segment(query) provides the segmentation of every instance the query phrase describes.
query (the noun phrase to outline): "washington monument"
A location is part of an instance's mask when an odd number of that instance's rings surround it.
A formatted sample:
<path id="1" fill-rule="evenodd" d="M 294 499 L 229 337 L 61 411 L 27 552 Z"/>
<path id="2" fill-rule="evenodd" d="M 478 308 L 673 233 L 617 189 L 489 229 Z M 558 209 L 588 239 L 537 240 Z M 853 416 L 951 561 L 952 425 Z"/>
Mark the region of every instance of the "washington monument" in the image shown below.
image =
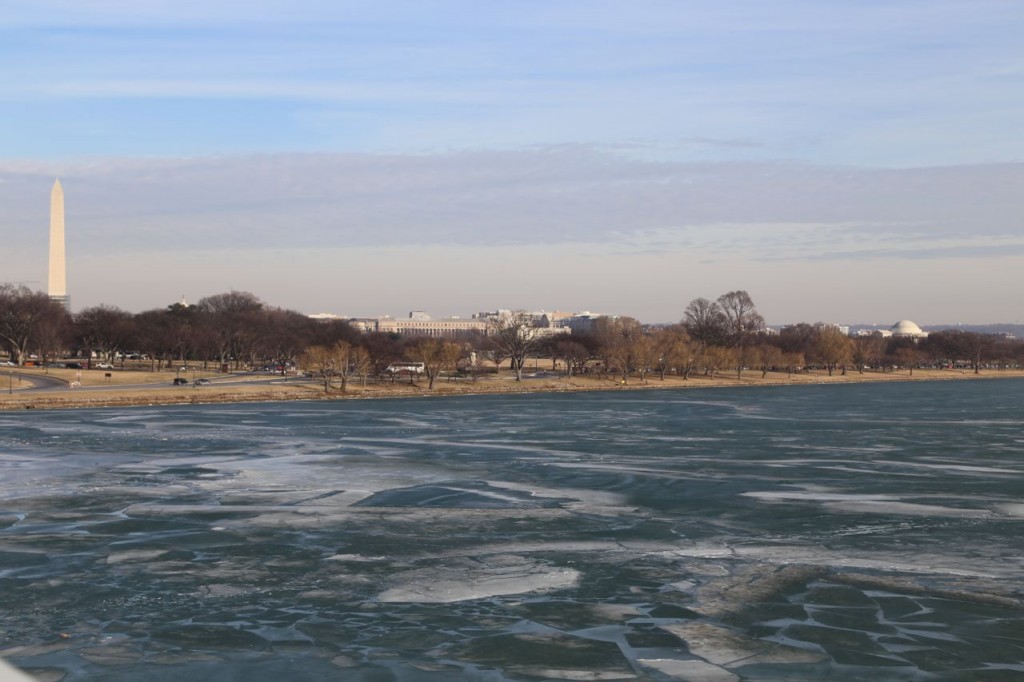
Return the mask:
<path id="1" fill-rule="evenodd" d="M 48 293 L 51 299 L 60 303 L 67 309 L 69 308 L 69 299 L 67 294 L 65 250 L 65 226 L 64 193 L 58 178 L 54 183 L 51 194 L 48 289 Z"/>

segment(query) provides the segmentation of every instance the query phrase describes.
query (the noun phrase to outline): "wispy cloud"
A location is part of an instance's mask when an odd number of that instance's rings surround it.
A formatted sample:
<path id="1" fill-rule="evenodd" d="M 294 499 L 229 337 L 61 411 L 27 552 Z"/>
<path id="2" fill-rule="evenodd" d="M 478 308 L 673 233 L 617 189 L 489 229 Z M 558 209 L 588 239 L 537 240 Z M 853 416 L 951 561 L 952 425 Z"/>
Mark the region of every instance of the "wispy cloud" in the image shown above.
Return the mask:
<path id="1" fill-rule="evenodd" d="M 133 242 L 168 249 L 200 239 L 209 248 L 234 249 L 241 238 L 248 245 L 271 248 L 421 245 L 501 246 L 522 243 L 552 244 L 602 242 L 640 248 L 675 243 L 789 259 L 818 258 L 824 252 L 848 251 L 851 242 L 866 247 L 885 243 L 887 253 L 903 253 L 899 246 L 946 239 L 980 240 L 1024 237 L 1019 215 L 1024 214 L 1024 163 L 896 170 L 779 163 L 697 163 L 646 161 L 578 145 L 516 152 L 469 152 L 427 155 L 287 154 L 153 160 L 107 159 L 60 165 L 6 163 L 0 167 L 0 201 L 13 209 L 0 219 L 2 229 L 13 233 L 29 213 L 39 214 L 47 204 L 25 202 L 30 186 L 41 191 L 40 175 L 59 173 L 74 203 L 77 232 L 88 242 L 114 230 L 122 235 L 115 248 L 131 250 Z"/>
<path id="2" fill-rule="evenodd" d="M 886 165 L 1011 161 L 1024 157 L 1024 144 L 1016 134 L 1024 93 L 1014 82 L 1020 68 L 1017 28 L 1024 22 L 1024 7 L 996 0 L 971 2 L 823 3 L 808 0 L 674 3 L 653 0 L 636 4 L 591 1 L 494 3 L 393 1 L 379 4 L 315 1 L 129 3 L 42 1 L 6 7 L 0 19 L 0 127 L 20 131 L 7 150 L 15 156 L 101 154 L 167 155 L 279 151 L 392 151 L 515 147 L 556 143 L 614 144 L 636 140 L 670 158 L 731 160 L 802 159 L 819 163 Z M 740 140 L 740 145 L 694 144 L 702 140 Z"/>
<path id="3" fill-rule="evenodd" d="M 963 244 L 937 247 L 933 246 L 921 246 L 914 248 L 850 250 L 840 250 L 821 253 L 815 258 L 821 260 L 841 260 L 869 262 L 904 260 L 920 260 L 924 261 L 945 260 L 975 260 L 979 258 L 1015 258 L 1024 255 L 1024 237 L 1022 239 L 1006 243 L 982 245 L 965 243 Z"/>

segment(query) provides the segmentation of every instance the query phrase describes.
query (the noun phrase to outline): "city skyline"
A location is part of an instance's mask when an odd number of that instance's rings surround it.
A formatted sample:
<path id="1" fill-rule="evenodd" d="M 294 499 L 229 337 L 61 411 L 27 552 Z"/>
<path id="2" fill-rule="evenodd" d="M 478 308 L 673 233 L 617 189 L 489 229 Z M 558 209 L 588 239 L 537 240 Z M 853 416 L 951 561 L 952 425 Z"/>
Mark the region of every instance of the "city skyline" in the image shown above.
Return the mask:
<path id="1" fill-rule="evenodd" d="M 906 317 L 923 324 L 1022 322 L 1017 295 L 1024 269 L 1024 142 L 1016 133 L 1024 102 L 1015 28 L 1024 23 L 1024 8 L 1002 3 L 909 2 L 896 6 L 807 2 L 710 4 L 641 3 L 624 10 L 612 3 L 520 3 L 513 9 L 444 1 L 429 7 L 396 1 L 373 8 L 315 2 L 138 7 L 124 2 L 74 3 L 17 3 L 0 18 L 0 43 L 9 63 L 0 100 L 0 130 L 9 131 L 0 163 L 0 237 L 6 248 L 3 281 L 42 281 L 46 262 L 46 190 L 58 175 L 68 195 L 68 267 L 77 309 L 104 303 L 136 311 L 234 289 L 301 312 L 370 316 L 425 309 L 445 316 L 495 307 L 598 311 L 654 322 L 677 322 L 689 300 L 744 288 L 771 321 L 824 320 L 887 324 Z"/>

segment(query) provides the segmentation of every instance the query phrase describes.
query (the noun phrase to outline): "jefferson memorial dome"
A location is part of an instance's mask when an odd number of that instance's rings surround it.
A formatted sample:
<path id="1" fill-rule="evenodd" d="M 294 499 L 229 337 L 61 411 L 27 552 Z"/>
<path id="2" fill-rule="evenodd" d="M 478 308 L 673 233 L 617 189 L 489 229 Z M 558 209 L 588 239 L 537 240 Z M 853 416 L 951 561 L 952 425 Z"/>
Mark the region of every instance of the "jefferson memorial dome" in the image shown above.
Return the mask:
<path id="1" fill-rule="evenodd" d="M 903 337 L 919 339 L 928 337 L 928 333 L 923 331 L 917 324 L 909 320 L 900 320 L 890 328 L 892 336 L 897 337 Z"/>

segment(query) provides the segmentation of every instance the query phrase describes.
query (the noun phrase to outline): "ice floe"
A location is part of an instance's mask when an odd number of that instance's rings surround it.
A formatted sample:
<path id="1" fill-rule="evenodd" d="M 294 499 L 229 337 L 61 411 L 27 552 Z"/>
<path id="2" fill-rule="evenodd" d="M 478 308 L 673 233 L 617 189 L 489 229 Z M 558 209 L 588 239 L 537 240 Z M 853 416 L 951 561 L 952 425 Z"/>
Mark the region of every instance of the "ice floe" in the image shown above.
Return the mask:
<path id="1" fill-rule="evenodd" d="M 394 576 L 395 585 L 380 593 L 377 598 L 381 602 L 447 603 L 496 596 L 550 591 L 569 588 L 577 584 L 581 574 L 575 569 L 551 566 L 542 562 L 515 555 L 492 555 L 477 561 L 465 560 L 432 567 L 401 572 Z"/>

